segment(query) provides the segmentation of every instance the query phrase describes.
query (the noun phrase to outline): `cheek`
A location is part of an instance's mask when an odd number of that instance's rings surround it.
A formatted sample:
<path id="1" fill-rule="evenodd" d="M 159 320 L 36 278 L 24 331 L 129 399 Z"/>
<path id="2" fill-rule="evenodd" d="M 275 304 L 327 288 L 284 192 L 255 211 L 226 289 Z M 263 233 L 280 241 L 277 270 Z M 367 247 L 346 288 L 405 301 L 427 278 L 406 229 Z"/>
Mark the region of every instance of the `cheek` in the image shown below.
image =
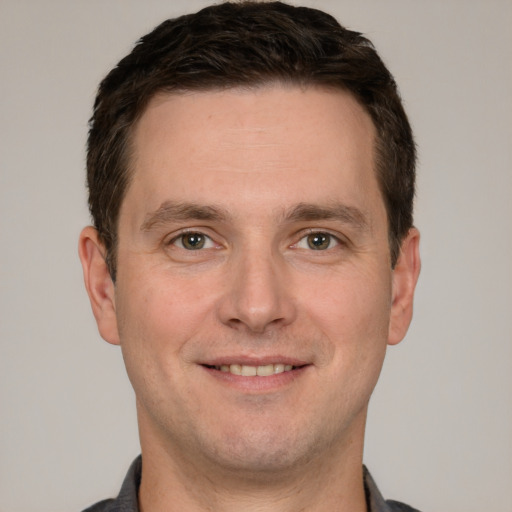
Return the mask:
<path id="1" fill-rule="evenodd" d="M 375 272 L 357 272 L 348 271 L 332 276 L 328 279 L 322 280 L 320 286 L 313 281 L 309 283 L 309 289 L 315 290 L 307 297 L 308 304 L 303 304 L 304 308 L 309 310 L 323 327 L 332 336 L 347 336 L 347 341 L 355 337 L 362 337 L 370 342 L 374 339 L 386 338 L 391 309 L 391 280 L 390 273 Z"/>
<path id="2" fill-rule="evenodd" d="M 116 287 L 116 309 L 122 338 L 134 338 L 133 333 L 149 337 L 152 343 L 157 343 L 163 336 L 165 343 L 174 344 L 185 338 L 198 326 L 205 315 L 205 309 L 209 301 L 209 297 L 205 290 L 208 286 L 204 279 L 200 282 L 196 279 L 173 275 L 164 268 L 144 270 L 143 265 L 133 264 L 132 269 L 138 271 L 120 275 Z"/>
<path id="3" fill-rule="evenodd" d="M 184 347 L 192 334 L 198 321 L 197 309 L 191 308 L 182 295 L 173 292 L 173 286 L 164 285 L 163 280 L 159 280 L 159 285 L 154 281 L 141 279 L 125 281 L 141 285 L 123 287 L 123 281 L 119 278 L 116 296 L 116 304 L 121 347 L 127 373 L 139 402 L 149 414 L 162 408 L 162 404 L 170 400 L 175 402 L 179 399 L 171 390 L 179 388 L 185 364 L 183 358 Z"/>
<path id="4" fill-rule="evenodd" d="M 331 365 L 338 376 L 346 376 L 345 384 L 354 389 L 359 386 L 366 390 L 376 382 L 386 351 L 390 316 L 391 288 L 385 273 L 374 272 L 358 273 L 348 272 L 325 281 L 323 287 L 317 287 L 308 300 L 308 304 L 303 304 L 303 311 L 307 311 L 309 321 L 320 329 L 327 343 L 319 364 L 326 367 Z M 353 385 L 358 381 L 358 386 Z"/>
<path id="5" fill-rule="evenodd" d="M 173 365 L 180 364 L 180 355 L 184 345 L 199 327 L 203 313 L 198 295 L 192 286 L 184 286 L 161 276 L 157 278 L 139 273 L 127 280 L 120 274 L 116 288 L 116 310 L 121 347 L 129 375 L 133 382 L 135 372 L 147 378 L 152 374 L 174 374 Z"/>

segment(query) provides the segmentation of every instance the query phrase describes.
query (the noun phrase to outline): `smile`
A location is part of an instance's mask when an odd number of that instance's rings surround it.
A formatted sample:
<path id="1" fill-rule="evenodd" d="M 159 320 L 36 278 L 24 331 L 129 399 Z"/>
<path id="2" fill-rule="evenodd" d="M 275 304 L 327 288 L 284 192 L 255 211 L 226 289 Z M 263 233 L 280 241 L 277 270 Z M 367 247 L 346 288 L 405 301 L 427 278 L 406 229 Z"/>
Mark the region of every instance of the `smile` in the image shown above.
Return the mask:
<path id="1" fill-rule="evenodd" d="M 232 362 L 228 360 L 219 360 L 200 364 L 208 373 L 212 377 L 218 382 L 240 392 L 252 394 L 269 393 L 276 392 L 294 384 L 301 375 L 304 375 L 307 370 L 313 366 L 311 363 L 295 360 L 273 359 L 281 362 L 269 363 L 269 359 L 263 358 L 259 361 L 242 360 L 243 359 L 236 362 Z"/>
<path id="2" fill-rule="evenodd" d="M 256 366 L 243 365 L 237 364 L 214 366 L 213 368 L 219 371 L 232 374 L 246 377 L 259 376 L 264 377 L 274 375 L 293 370 L 295 367 L 288 364 L 276 363 L 278 364 L 271 364 Z"/>

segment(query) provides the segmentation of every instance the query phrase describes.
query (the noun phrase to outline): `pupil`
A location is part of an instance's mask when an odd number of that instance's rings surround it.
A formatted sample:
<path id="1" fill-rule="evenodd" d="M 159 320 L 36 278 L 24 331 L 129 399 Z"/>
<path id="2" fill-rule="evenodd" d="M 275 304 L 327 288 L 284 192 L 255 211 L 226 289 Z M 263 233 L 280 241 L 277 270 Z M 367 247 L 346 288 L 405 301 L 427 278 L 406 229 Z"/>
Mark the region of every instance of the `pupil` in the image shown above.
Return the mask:
<path id="1" fill-rule="evenodd" d="M 188 249 L 198 249 L 202 248 L 205 242 L 202 234 L 196 233 L 185 234 L 182 240 L 184 247 Z"/>
<path id="2" fill-rule="evenodd" d="M 320 249 L 324 249 L 328 247 L 329 243 L 329 235 L 322 233 L 318 233 L 316 234 L 310 235 L 308 238 L 308 243 L 310 247 L 311 248 L 316 250 Z"/>

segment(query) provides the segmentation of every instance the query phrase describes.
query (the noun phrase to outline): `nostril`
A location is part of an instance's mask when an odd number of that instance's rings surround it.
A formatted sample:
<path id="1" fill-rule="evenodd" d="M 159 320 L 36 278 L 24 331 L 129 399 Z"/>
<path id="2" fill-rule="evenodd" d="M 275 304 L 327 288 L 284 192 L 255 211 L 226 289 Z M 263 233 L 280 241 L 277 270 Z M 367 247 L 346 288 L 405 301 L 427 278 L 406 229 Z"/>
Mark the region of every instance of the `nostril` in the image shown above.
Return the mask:
<path id="1" fill-rule="evenodd" d="M 241 329 L 260 334 L 265 332 L 269 329 L 275 329 L 293 322 L 296 314 L 294 301 L 284 280 L 283 273 L 278 274 L 271 268 L 262 268 L 263 264 L 267 266 L 274 264 L 270 261 L 259 259 L 255 262 L 254 257 L 248 262 L 244 260 L 244 264 L 240 270 L 231 274 L 230 279 L 226 285 L 225 293 L 221 295 L 218 305 L 218 312 L 220 321 L 233 329 Z"/>

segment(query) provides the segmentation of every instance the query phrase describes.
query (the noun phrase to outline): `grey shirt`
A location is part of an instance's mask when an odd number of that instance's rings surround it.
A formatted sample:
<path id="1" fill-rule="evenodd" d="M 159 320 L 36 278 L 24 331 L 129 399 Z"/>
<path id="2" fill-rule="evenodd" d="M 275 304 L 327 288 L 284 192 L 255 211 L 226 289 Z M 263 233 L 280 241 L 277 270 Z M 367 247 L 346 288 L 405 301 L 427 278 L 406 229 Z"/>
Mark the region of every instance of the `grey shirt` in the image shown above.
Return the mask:
<path id="1" fill-rule="evenodd" d="M 140 455 L 132 464 L 126 476 L 119 494 L 117 498 L 100 501 L 82 512 L 139 512 L 138 501 L 137 496 L 141 478 L 142 460 Z M 420 512 L 402 503 L 390 500 L 384 500 L 368 470 L 364 466 L 364 482 L 368 512 Z"/>

